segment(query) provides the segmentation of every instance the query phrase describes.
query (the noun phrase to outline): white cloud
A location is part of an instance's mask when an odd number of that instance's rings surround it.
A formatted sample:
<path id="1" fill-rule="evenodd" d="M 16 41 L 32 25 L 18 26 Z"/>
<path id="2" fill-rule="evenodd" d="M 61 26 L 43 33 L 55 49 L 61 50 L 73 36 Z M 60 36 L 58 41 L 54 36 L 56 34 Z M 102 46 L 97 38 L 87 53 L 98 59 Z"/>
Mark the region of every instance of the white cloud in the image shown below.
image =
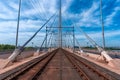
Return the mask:
<path id="1" fill-rule="evenodd" d="M 40 21 L 34 21 L 34 20 L 26 20 L 26 21 L 20 21 L 20 28 L 21 30 L 27 30 L 27 29 L 37 29 L 41 27 L 41 25 L 43 25 L 43 22 Z M 17 21 L 7 21 L 7 23 L 6 23 L 6 21 L 2 21 L 2 22 L 0 22 L 0 30 L 2 32 L 4 31 L 4 32 L 8 32 L 9 31 L 9 32 L 15 31 L 17 26 Z M 7 24 L 7 25 L 6 25 Z"/>
<path id="2" fill-rule="evenodd" d="M 99 25 L 100 21 L 99 22 L 99 17 L 96 18 L 95 16 L 97 16 L 93 14 L 95 14 L 95 9 L 96 11 L 99 7 L 99 3 L 94 2 L 91 7 L 90 9 L 83 11 L 80 15 L 80 19 L 79 23 L 81 23 L 80 26 L 83 26 L 90 27 L 96 25 Z M 99 15 L 98 13 L 97 15 Z M 93 24 L 94 24 L 94 25 L 93 25 Z"/>
<path id="3" fill-rule="evenodd" d="M 115 36 L 119 36 L 120 34 L 120 30 L 115 30 L 117 31 L 105 31 L 105 36 L 106 38 L 110 38 Z M 98 39 L 102 38 L 102 32 L 90 32 L 92 33 L 87 33 L 90 37 L 94 39 Z M 85 38 L 84 34 L 80 33 L 83 35 L 78 35 L 77 33 L 77 38 L 79 39 L 83 38 L 84 39 Z"/>
<path id="4" fill-rule="evenodd" d="M 40 0 L 42 1 L 38 0 L 36 1 L 32 1 L 31 4 L 33 5 L 34 9 L 34 11 L 35 9 L 37 13 L 41 13 L 39 14 L 41 15 L 48 18 L 49 16 L 50 18 L 50 15 L 55 13 L 57 11 L 56 8 L 56 0 L 50 0 L 52 1 L 46 0 Z"/>
<path id="5" fill-rule="evenodd" d="M 62 16 L 67 18 L 65 19 L 70 18 L 73 22 L 75 24 L 78 26 L 84 26 L 89 27 L 93 27 L 97 25 L 98 27 L 100 25 L 99 12 L 100 11 L 96 11 L 99 7 L 99 3 L 97 2 L 93 2 L 92 6 L 90 6 L 92 7 L 86 10 L 84 10 L 79 14 L 74 14 L 68 13 L 62 14 L 64 15 Z M 74 19 L 79 21 L 76 22 L 74 21 Z"/>
<path id="6" fill-rule="evenodd" d="M 14 31 L 15 31 L 17 23 L 16 25 L 17 22 L 15 21 L 9 21 L 5 22 L 7 21 L 3 21 L 1 22 L 0 23 L 0 32 L 3 32 L 10 33 Z"/>
<path id="7" fill-rule="evenodd" d="M 32 36 L 37 29 L 41 27 L 41 26 L 44 22 L 45 21 L 37 20 L 30 20 L 33 19 L 33 16 L 37 16 L 35 17 L 40 18 L 40 16 L 45 19 L 47 18 L 45 17 L 46 15 L 48 19 L 57 9 L 56 0 L 31 0 L 35 3 L 34 6 L 35 8 L 32 7 L 27 9 L 27 4 L 22 6 L 26 7 L 24 11 L 23 9 L 21 12 L 21 16 L 23 17 L 27 17 L 28 19 L 20 21 L 20 30 L 21 32 L 19 34 L 19 42 L 20 46 L 22 44 Z M 0 24 L 0 42 L 3 43 L 7 43 L 14 44 L 15 42 L 16 31 L 17 21 L 14 19 L 17 19 L 18 12 L 18 3 L 16 3 L 12 1 L 8 0 L 9 3 L 6 5 L 1 2 L 0 3 L 0 18 L 5 19 L 7 20 L 5 21 L 1 21 Z M 76 25 L 81 26 L 92 27 L 96 27 L 100 26 L 99 11 L 95 11 L 99 8 L 99 3 L 97 2 L 93 2 L 92 6 L 88 10 L 84 10 L 79 14 L 74 15 L 76 14 L 67 13 L 67 10 L 73 0 L 63 0 L 63 5 L 62 9 L 63 17 L 66 19 L 70 18 L 74 20 L 78 20 L 76 24 Z M 108 16 L 107 17 L 106 21 L 107 23 L 109 21 L 110 22 L 105 24 L 113 23 L 112 22 L 113 17 L 117 14 L 117 13 L 120 9 L 119 7 L 117 7 L 113 10 L 115 11 Z M 99 32 L 93 32 L 95 33 L 90 33 L 88 34 L 91 38 L 96 39 L 102 40 L 100 39 L 102 38 L 101 35 L 103 33 Z M 118 35 L 120 35 L 120 31 L 119 30 L 117 31 L 110 32 L 112 31 L 106 31 L 105 34 L 106 37 L 110 37 Z M 46 32 L 40 32 L 36 37 L 34 40 L 34 41 L 39 40 L 39 36 L 41 41 L 42 40 L 43 40 L 45 33 Z M 77 38 L 81 39 L 82 38 L 86 38 L 82 35 L 76 35 Z M 10 10 L 7 5 L 12 7 L 15 10 Z M 23 4 L 24 2 L 24 0 L 23 0 Z M 120 0 L 118 0 L 116 1 L 120 1 Z M 29 4 L 31 4 L 30 2 Z M 9 33 L 9 37 L 8 35 Z M 37 45 L 37 42 L 36 43 Z"/>
<path id="8" fill-rule="evenodd" d="M 118 6 L 114 8 L 113 12 L 109 15 L 107 17 L 105 20 L 105 25 L 108 26 L 112 24 L 113 24 L 113 19 L 120 10 L 120 6 L 119 8 Z"/>
<path id="9" fill-rule="evenodd" d="M 41 4 L 41 1 L 39 1 L 40 5 L 37 3 L 36 2 L 37 6 L 35 6 L 35 8 L 29 8 L 31 9 L 22 10 L 21 8 L 22 12 L 21 10 L 21 16 L 23 17 L 27 17 L 29 18 L 24 20 L 20 20 L 19 35 L 19 42 L 20 46 L 22 44 L 32 36 L 35 32 L 36 31 L 43 25 L 44 21 L 40 20 L 33 20 L 29 19 L 31 17 L 34 17 L 31 15 L 34 15 L 38 17 L 39 18 L 41 17 L 37 15 L 40 13 L 41 16 L 43 16 L 45 12 L 45 14 L 48 18 L 49 17 L 55 12 L 56 4 L 55 0 L 52 0 L 51 3 L 51 5 L 49 1 L 45 1 L 43 0 Z M 5 21 L 1 21 L 0 24 L 0 40 L 1 38 L 0 42 L 3 43 L 13 44 L 15 43 L 16 31 L 17 24 L 17 20 L 15 20 L 17 17 L 18 12 L 15 12 L 15 10 L 18 11 L 18 3 L 13 3 L 15 2 L 8 1 L 9 4 L 6 5 L 1 2 L 0 3 L 1 7 L 0 8 L 1 9 L 0 14 L 0 18 L 5 19 Z M 37 38 L 41 38 L 41 41 L 43 37 L 44 39 L 45 32 L 39 32 L 35 39 L 37 40 Z M 11 6 L 14 10 L 10 10 L 7 5 Z M 35 9 L 39 9 L 39 11 L 37 10 L 34 9 L 37 8 Z M 44 27 L 43 29 L 45 29 Z M 9 37 L 8 35 L 9 33 Z"/>
<path id="10" fill-rule="evenodd" d="M 10 1 L 8 5 L 10 6 L 17 11 L 18 11 L 19 5 L 20 4 L 13 2 L 15 1 Z"/>
<path id="11" fill-rule="evenodd" d="M 120 2 L 120 0 L 115 1 L 118 2 Z"/>
<path id="12" fill-rule="evenodd" d="M 71 4 L 71 2 L 74 0 L 65 0 L 62 5 L 62 10 L 63 16 L 66 12 L 66 11 Z"/>
<path id="13" fill-rule="evenodd" d="M 13 44 L 11 45 L 15 44 L 15 34 L 13 33 L 9 33 L 5 32 L 7 33 L 0 33 L 0 44 Z"/>
<path id="14" fill-rule="evenodd" d="M 0 3 L 0 18 L 5 19 L 15 19 L 18 18 L 14 16 L 17 16 L 17 13 L 11 10 L 1 2 Z"/>
<path id="15" fill-rule="evenodd" d="M 17 21 L 7 21 L 7 25 L 6 26 L 6 21 L 2 21 L 1 23 L 0 21 L 0 38 L 1 40 L 0 41 L 1 43 L 14 44 L 15 42 L 16 31 Z M 22 43 L 23 41 L 23 43 L 31 37 L 38 29 L 38 28 L 42 27 L 39 25 L 42 25 L 42 22 L 38 21 L 35 21 L 30 20 L 26 21 L 22 21 L 21 20 L 20 25 L 19 39 L 21 39 L 19 41 L 21 45 Z M 42 37 L 45 35 L 45 32 L 39 32 L 37 36 Z M 13 43 L 12 41 L 13 39 Z M 8 41 L 9 40 L 11 41 Z"/>
<path id="16" fill-rule="evenodd" d="M 120 34 L 120 30 L 115 30 L 117 31 L 107 31 L 105 32 L 105 36 L 106 46 L 115 46 L 113 47 L 118 46 L 119 42 L 118 43 L 118 38 L 117 40 L 112 38 L 115 36 L 119 36 Z M 98 44 L 102 46 L 102 32 L 93 32 L 91 33 L 87 33 L 88 37 L 89 35 L 90 37 L 91 38 Z M 83 35 L 85 34 L 80 33 L 82 34 L 76 34 L 76 38 L 80 40 L 79 42 L 83 42 L 79 44 L 83 45 L 81 46 L 85 46 L 85 43 L 90 41 Z M 113 42 L 114 42 L 114 43 L 113 44 Z"/>

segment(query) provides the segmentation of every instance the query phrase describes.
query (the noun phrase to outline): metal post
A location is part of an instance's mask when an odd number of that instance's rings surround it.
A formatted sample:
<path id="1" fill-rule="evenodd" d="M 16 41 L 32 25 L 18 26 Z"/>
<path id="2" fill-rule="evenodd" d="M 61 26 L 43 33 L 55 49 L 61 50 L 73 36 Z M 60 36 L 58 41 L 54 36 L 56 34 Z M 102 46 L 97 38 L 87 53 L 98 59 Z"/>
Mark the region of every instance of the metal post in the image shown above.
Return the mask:
<path id="1" fill-rule="evenodd" d="M 39 51 L 42 51 L 44 42 L 46 41 L 46 35 L 45 37 L 40 47 L 39 46 Z"/>
<path id="2" fill-rule="evenodd" d="M 34 43 L 35 42 L 32 42 L 32 49 L 34 46 L 33 47 Z"/>
<path id="3" fill-rule="evenodd" d="M 60 0 L 59 7 L 59 46 L 61 49 L 62 45 L 62 28 L 61 21 L 62 23 L 61 19 L 62 21 L 61 14 L 61 0 Z"/>
<path id="4" fill-rule="evenodd" d="M 52 41 L 53 33 L 51 31 L 50 35 L 51 34 L 48 40 L 48 47 L 50 45 L 50 41 Z"/>
<path id="5" fill-rule="evenodd" d="M 19 26 L 20 17 L 21 7 L 21 0 L 19 0 L 19 7 L 18 16 L 17 25 L 16 38 L 16 43 L 15 48 L 19 47 L 18 46 L 18 38 Z"/>
<path id="6" fill-rule="evenodd" d="M 69 34 L 69 39 L 70 41 L 69 42 L 70 44 L 73 43 L 72 38 L 71 38 Z M 72 45 L 69 46 L 72 48 Z M 72 33 L 72 35 L 73 35 L 73 34 Z M 74 45 L 75 44 L 73 44 L 73 45 Z"/>
<path id="7" fill-rule="evenodd" d="M 73 27 L 73 54 L 75 51 L 75 36 L 74 29 L 74 25 Z"/>
<path id="8" fill-rule="evenodd" d="M 53 37 L 54 33 L 53 32 L 52 37 L 50 41 L 50 49 L 51 49 L 55 46 L 53 45 L 52 47 L 53 41 L 54 40 L 56 39 L 53 39 Z"/>
<path id="9" fill-rule="evenodd" d="M 47 35 L 48 37 L 47 30 L 47 25 L 46 28 L 46 41 L 45 46 L 47 50 Z"/>
<path id="10" fill-rule="evenodd" d="M 67 38 L 66 40 L 67 37 L 67 34 L 65 34 L 65 38 L 66 37 L 65 40 L 66 42 Z M 67 43 L 65 42 L 65 48 L 67 48 Z"/>
<path id="11" fill-rule="evenodd" d="M 30 39 L 23 44 L 23 46 L 18 49 L 15 49 L 13 53 L 8 57 L 9 62 L 13 62 L 19 54 L 21 54 L 24 49 L 25 46 L 33 39 L 44 26 L 55 16 L 53 15 L 42 25 L 43 26 L 39 28 Z"/>
<path id="12" fill-rule="evenodd" d="M 68 40 L 67 42 L 68 46 L 69 49 L 69 44 L 70 42 L 68 37 L 67 41 Z"/>
<path id="13" fill-rule="evenodd" d="M 81 49 L 80 44 L 76 37 L 74 37 L 76 41 L 76 42 L 79 46 L 79 50 L 82 52 L 83 52 L 82 47 Z"/>
<path id="14" fill-rule="evenodd" d="M 104 23 L 103 18 L 102 5 L 102 0 L 100 0 L 100 10 L 101 20 L 102 32 L 103 45 L 103 48 L 105 48 L 105 42 L 104 29 Z"/>

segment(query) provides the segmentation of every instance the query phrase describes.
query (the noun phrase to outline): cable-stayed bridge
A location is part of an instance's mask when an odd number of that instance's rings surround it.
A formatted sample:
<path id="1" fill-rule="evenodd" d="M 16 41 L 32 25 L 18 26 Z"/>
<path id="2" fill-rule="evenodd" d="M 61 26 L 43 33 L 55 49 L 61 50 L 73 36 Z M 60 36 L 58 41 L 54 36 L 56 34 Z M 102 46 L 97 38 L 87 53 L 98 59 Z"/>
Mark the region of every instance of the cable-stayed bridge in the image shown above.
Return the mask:
<path id="1" fill-rule="evenodd" d="M 26 41 L 24 42 L 22 46 L 18 46 L 19 38 L 20 19 L 21 9 L 22 0 L 19 0 L 19 6 L 18 17 L 16 35 L 16 42 L 15 49 L 9 57 L 5 59 L 1 59 L 0 64 L 0 70 L 1 68 L 0 75 L 0 79 L 3 80 L 120 80 L 120 64 L 119 66 L 120 61 L 112 58 L 109 54 L 105 49 L 104 29 L 104 26 L 102 14 L 102 0 L 101 0 L 100 11 L 101 15 L 102 35 L 103 43 L 103 47 L 99 45 L 85 32 L 79 27 L 76 26 L 76 24 L 72 25 L 73 26 L 69 25 L 63 26 L 62 23 L 63 18 L 62 15 L 62 5 L 61 0 L 59 2 L 59 7 L 57 11 L 50 16 L 48 18 L 45 14 L 46 19 L 43 25 L 39 27 L 39 29 Z M 22 58 L 18 58 L 23 54 L 27 53 L 31 53 L 31 52 L 24 52 L 25 48 L 36 36 L 44 27 L 46 31 L 46 33 L 43 40 L 39 46 L 36 51 L 32 52 L 32 56 Z M 81 44 L 77 38 L 76 39 L 75 31 L 76 27 L 79 30 L 94 47 L 96 47 L 98 54 L 94 54 L 89 52 L 86 52 L 81 46 Z M 35 8 L 35 6 L 34 1 L 31 1 L 33 7 Z M 72 24 L 73 23 L 75 21 L 71 20 Z M 41 15 L 38 16 L 42 17 Z"/>

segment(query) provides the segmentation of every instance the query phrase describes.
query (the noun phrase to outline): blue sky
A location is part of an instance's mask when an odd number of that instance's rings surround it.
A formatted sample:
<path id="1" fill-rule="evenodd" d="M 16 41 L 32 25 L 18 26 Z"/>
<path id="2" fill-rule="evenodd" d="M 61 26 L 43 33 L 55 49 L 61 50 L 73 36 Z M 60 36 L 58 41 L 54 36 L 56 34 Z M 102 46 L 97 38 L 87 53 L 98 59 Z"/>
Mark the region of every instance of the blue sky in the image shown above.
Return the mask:
<path id="1" fill-rule="evenodd" d="M 81 32 L 80 34 L 79 27 L 80 27 L 93 39 L 100 45 L 102 45 L 102 38 L 101 34 L 102 30 L 100 20 L 100 4 L 99 0 L 62 0 L 62 26 L 75 26 L 75 31 L 76 37 L 82 45 L 86 45 L 86 44 L 88 41 L 84 36 Z M 22 0 L 21 14 L 20 21 L 19 40 L 19 45 L 21 45 L 32 36 L 37 29 L 52 15 L 58 10 L 58 0 Z M 0 0 L 0 44 L 15 44 L 15 37 L 17 21 L 18 8 L 19 0 Z M 120 47 L 119 45 L 120 37 L 120 0 L 103 0 L 103 16 L 105 28 L 105 34 L 106 46 L 111 46 Z M 31 41 L 34 42 L 34 45 L 38 45 L 38 43 L 42 44 L 41 43 L 45 35 L 45 28 L 39 32 L 39 34 Z M 56 19 L 56 24 L 53 26 L 57 26 L 57 21 Z M 31 43 L 27 44 L 30 45 L 31 45 Z"/>

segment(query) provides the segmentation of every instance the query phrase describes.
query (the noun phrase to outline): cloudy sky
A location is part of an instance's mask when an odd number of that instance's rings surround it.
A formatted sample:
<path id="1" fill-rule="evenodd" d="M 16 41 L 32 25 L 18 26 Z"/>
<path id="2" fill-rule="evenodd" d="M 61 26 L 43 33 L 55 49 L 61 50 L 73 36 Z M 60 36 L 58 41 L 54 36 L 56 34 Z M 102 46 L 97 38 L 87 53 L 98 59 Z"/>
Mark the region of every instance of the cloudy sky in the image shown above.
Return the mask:
<path id="1" fill-rule="evenodd" d="M 81 29 L 85 32 L 100 45 L 102 45 L 102 31 L 100 19 L 100 1 L 98 0 L 62 0 L 62 26 L 75 26 L 75 33 L 76 37 L 82 45 L 87 45 L 88 40 L 85 37 L 80 31 L 79 29 L 81 26 Z M 19 43 L 17 44 L 21 45 L 25 42 L 44 24 L 47 19 L 58 11 L 58 0 L 22 0 L 21 11 L 20 22 L 19 39 Z M 15 44 L 16 28 L 17 24 L 17 20 L 18 10 L 19 0 L 0 0 L 0 44 Z M 105 29 L 105 36 L 106 46 L 111 46 L 120 47 L 119 45 L 120 37 L 120 0 L 103 0 L 103 17 Z M 43 28 L 39 33 L 31 42 L 34 42 L 34 45 L 42 44 L 41 43 L 45 35 L 45 28 Z M 55 20 L 54 26 L 58 26 L 58 20 Z M 46 25 L 48 26 L 54 21 L 52 20 Z M 29 45 L 32 45 L 30 42 Z M 56 15 L 57 17 L 59 16 L 57 15 Z"/>

